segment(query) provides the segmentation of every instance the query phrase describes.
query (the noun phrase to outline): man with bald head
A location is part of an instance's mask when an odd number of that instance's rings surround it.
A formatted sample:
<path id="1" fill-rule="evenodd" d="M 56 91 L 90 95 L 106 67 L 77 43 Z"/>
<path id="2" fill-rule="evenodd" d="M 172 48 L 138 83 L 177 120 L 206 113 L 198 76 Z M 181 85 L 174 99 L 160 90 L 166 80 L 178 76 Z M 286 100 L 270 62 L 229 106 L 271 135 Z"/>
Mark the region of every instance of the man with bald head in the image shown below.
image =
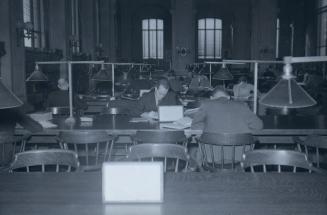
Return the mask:
<path id="1" fill-rule="evenodd" d="M 217 88 L 212 91 L 211 99 L 203 102 L 200 107 L 199 111 L 195 115 L 192 124 L 192 128 L 197 129 L 203 129 L 203 132 L 216 133 L 250 133 L 254 129 L 261 129 L 263 125 L 261 120 L 249 109 L 247 105 L 241 102 L 235 101 L 230 100 L 230 96 L 223 89 Z"/>
<path id="2" fill-rule="evenodd" d="M 248 107 L 245 103 L 231 100 L 229 95 L 223 90 L 217 87 L 212 93 L 211 99 L 203 102 L 201 105 L 192 122 L 192 129 L 199 129 L 203 130 L 203 133 L 216 134 L 227 133 L 231 134 L 250 133 L 254 130 L 263 128 L 263 123 Z M 215 163 L 220 163 L 222 157 L 225 163 L 229 163 L 232 161 L 233 153 L 236 161 L 240 161 L 242 156 L 243 148 L 242 146 L 235 147 L 235 152 L 233 152 L 233 146 L 224 146 L 223 156 L 219 147 L 214 152 Z M 199 152 L 195 155 L 199 165 L 201 164 L 201 156 Z M 211 148 L 206 146 L 207 155 L 212 152 Z M 207 162 L 212 163 L 211 157 L 207 157 Z M 251 149 L 249 145 L 245 150 Z"/>

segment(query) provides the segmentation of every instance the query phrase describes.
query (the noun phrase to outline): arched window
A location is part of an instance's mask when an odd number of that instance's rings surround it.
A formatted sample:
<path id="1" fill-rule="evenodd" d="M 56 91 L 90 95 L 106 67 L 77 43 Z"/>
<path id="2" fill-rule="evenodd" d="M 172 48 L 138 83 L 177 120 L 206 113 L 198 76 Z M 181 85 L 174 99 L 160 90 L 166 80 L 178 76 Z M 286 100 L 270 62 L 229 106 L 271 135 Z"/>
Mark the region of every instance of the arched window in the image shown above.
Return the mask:
<path id="1" fill-rule="evenodd" d="M 222 38 L 222 21 L 221 19 L 211 18 L 204 18 L 198 20 L 198 58 L 201 59 L 217 59 L 221 58 Z"/>
<path id="2" fill-rule="evenodd" d="M 163 19 L 145 19 L 143 20 L 142 21 L 142 28 L 143 48 L 143 59 L 163 59 L 163 55 L 164 39 L 163 37 L 164 33 Z"/>

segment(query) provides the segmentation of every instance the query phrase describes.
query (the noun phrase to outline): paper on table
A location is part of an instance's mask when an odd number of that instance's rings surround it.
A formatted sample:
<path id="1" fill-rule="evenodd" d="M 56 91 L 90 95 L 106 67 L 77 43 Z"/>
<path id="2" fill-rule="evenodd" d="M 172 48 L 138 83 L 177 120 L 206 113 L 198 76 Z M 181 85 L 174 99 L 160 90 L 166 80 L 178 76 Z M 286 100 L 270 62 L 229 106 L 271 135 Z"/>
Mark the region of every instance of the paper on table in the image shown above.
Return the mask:
<path id="1" fill-rule="evenodd" d="M 183 129 L 191 127 L 192 121 L 193 120 L 189 117 L 183 117 L 183 118 L 179 120 L 172 123 L 163 123 L 159 126 L 163 128 L 179 129 Z"/>
<path id="2" fill-rule="evenodd" d="M 143 122 L 147 122 L 151 120 L 151 119 L 139 117 L 134 117 L 136 118 L 132 118 L 129 122 L 135 122 L 133 123 Z"/>
<path id="3" fill-rule="evenodd" d="M 29 114 L 30 117 L 36 121 L 44 121 L 51 120 L 52 118 L 52 113 L 50 112 L 37 112 L 35 113 Z"/>
<path id="4" fill-rule="evenodd" d="M 43 128 L 56 128 L 57 126 L 57 125 L 52 123 L 52 122 L 44 120 L 39 121 L 37 122 L 41 124 Z"/>
<path id="5" fill-rule="evenodd" d="M 188 109 L 184 111 L 184 115 L 190 115 L 195 113 L 198 112 L 199 108 L 195 108 L 191 109 Z"/>
<path id="6" fill-rule="evenodd" d="M 93 118 L 92 117 L 88 117 L 82 116 L 84 117 L 80 117 L 80 120 L 83 122 L 92 122 L 93 120 Z"/>

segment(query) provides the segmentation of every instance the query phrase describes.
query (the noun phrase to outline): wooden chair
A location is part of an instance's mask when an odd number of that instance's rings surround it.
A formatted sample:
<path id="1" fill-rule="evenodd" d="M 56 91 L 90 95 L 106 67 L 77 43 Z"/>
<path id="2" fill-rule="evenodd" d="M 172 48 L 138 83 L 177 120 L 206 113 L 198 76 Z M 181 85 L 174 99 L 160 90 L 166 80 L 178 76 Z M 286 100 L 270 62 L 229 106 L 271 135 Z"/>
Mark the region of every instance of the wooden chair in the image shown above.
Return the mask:
<path id="1" fill-rule="evenodd" d="M 63 131 L 59 133 L 59 140 L 61 144 L 63 144 L 64 148 L 75 151 L 78 154 L 78 158 L 81 165 L 80 169 L 84 171 L 95 170 L 100 170 L 103 162 L 110 160 L 111 156 L 112 149 L 114 144 L 114 139 L 110 136 L 104 131 L 98 131 Z"/>
<path id="2" fill-rule="evenodd" d="M 63 171 L 70 172 L 73 170 L 77 170 L 79 166 L 77 155 L 75 152 L 61 149 L 54 149 L 50 150 L 34 150 L 23 152 L 17 153 L 14 158 L 13 162 L 11 163 L 9 171 L 11 172 L 22 171 L 30 172 L 33 171 L 39 171 L 43 172 L 50 171 L 60 172 Z"/>
<path id="3" fill-rule="evenodd" d="M 184 131 L 174 130 L 156 130 L 152 131 L 137 131 L 136 135 L 133 138 L 133 140 L 134 144 L 145 143 L 180 143 L 185 146 L 187 146 L 187 139 L 185 136 Z"/>
<path id="4" fill-rule="evenodd" d="M 295 138 L 295 142 L 296 141 L 298 145 L 298 149 L 306 154 L 310 162 L 312 162 L 315 167 L 320 168 L 327 169 L 327 137 L 325 136 L 314 135 L 310 135 L 303 141 L 298 138 Z"/>
<path id="5" fill-rule="evenodd" d="M 26 141 L 30 138 L 30 135 L 29 134 L 17 136 L 14 136 L 6 134 L 0 134 L 0 160 L 0 167 L 8 166 L 8 165 L 12 160 L 15 154 L 15 153 L 20 152 L 23 146 L 25 146 Z"/>
<path id="6" fill-rule="evenodd" d="M 187 152 L 187 148 L 181 145 L 165 143 L 166 144 L 158 143 L 160 144 L 154 143 L 146 143 L 144 144 L 140 144 L 131 146 L 129 154 L 127 159 L 130 161 L 157 161 L 159 160 L 164 162 L 164 171 L 172 171 L 176 172 L 181 171 L 186 171 L 188 167 L 189 161 L 189 156 Z"/>
<path id="7" fill-rule="evenodd" d="M 19 151 L 20 152 L 31 150 L 48 149 L 63 149 L 63 146 L 57 141 L 57 137 L 56 135 L 40 134 L 30 134 L 26 140 L 21 143 Z"/>
<path id="8" fill-rule="evenodd" d="M 116 135 L 115 142 L 114 147 L 112 152 L 112 156 L 113 160 L 127 159 L 126 158 L 128 152 L 128 148 L 133 142 L 132 137 L 129 135 Z M 119 107 L 111 107 L 108 102 L 105 108 L 104 108 L 100 114 L 101 115 L 112 115 L 113 119 L 113 120 L 117 120 L 116 117 L 118 115 L 127 115 L 129 112 L 127 108 Z"/>
<path id="9" fill-rule="evenodd" d="M 218 134 L 214 133 L 203 133 L 199 140 L 199 150 L 201 154 L 202 166 L 205 170 L 213 171 L 225 169 L 235 169 L 236 164 L 241 160 L 241 157 L 244 152 L 253 148 L 254 140 L 252 135 L 247 133 L 242 133 L 238 134 L 234 133 L 222 133 Z M 227 157 L 227 152 L 230 154 Z M 237 154 L 241 154 L 238 157 Z"/>
<path id="10" fill-rule="evenodd" d="M 313 167 L 311 163 L 307 160 L 307 156 L 303 153 L 297 151 L 285 150 L 255 150 L 247 152 L 243 155 L 243 159 L 241 165 L 244 171 L 250 170 L 252 172 L 272 172 L 276 171 L 273 167 L 277 167 L 277 172 L 280 173 L 286 171 L 297 172 L 298 169 L 302 169 L 304 171 L 308 171 L 311 173 L 312 171 L 319 172 L 319 170 Z"/>

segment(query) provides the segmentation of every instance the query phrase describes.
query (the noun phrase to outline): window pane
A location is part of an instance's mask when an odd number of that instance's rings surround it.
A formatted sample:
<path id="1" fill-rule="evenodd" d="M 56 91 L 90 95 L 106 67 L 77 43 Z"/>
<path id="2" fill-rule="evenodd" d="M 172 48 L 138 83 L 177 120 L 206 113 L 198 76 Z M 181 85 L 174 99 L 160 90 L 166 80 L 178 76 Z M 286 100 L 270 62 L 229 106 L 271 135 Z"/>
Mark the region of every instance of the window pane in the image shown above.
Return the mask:
<path id="1" fill-rule="evenodd" d="M 152 29 L 150 30 L 154 29 L 153 30 L 156 29 L 156 20 L 154 19 L 150 19 L 150 25 L 149 29 Z"/>
<path id="2" fill-rule="evenodd" d="M 163 59 L 163 31 L 158 31 L 158 56 L 156 56 L 160 59 Z"/>
<path id="3" fill-rule="evenodd" d="M 148 59 L 149 58 L 149 54 L 148 52 L 149 48 L 148 43 L 149 39 L 148 41 L 148 31 L 143 31 L 143 57 L 144 59 Z"/>
<path id="4" fill-rule="evenodd" d="M 199 30 L 198 33 L 198 53 L 199 57 L 204 56 L 205 52 L 204 54 L 205 46 L 205 31 L 203 30 Z"/>
<path id="5" fill-rule="evenodd" d="M 201 19 L 199 20 L 198 21 L 198 29 L 205 29 L 205 19 Z"/>
<path id="6" fill-rule="evenodd" d="M 23 0 L 23 18 L 24 22 L 31 22 L 31 7 L 30 0 Z"/>
<path id="7" fill-rule="evenodd" d="M 209 18 L 207 19 L 206 20 L 206 28 L 209 29 L 214 29 L 214 19 L 210 18 Z"/>
<path id="8" fill-rule="evenodd" d="M 163 20 L 157 20 L 157 29 L 163 30 Z"/>
<path id="9" fill-rule="evenodd" d="M 214 30 L 207 30 L 206 33 L 206 57 L 209 58 L 213 58 L 214 56 Z"/>
<path id="10" fill-rule="evenodd" d="M 216 30 L 215 37 L 215 56 L 216 54 L 215 58 L 220 58 L 221 56 L 221 32 L 222 34 L 221 30 Z"/>
<path id="11" fill-rule="evenodd" d="M 146 19 L 147 20 L 142 20 L 142 28 L 143 30 L 148 29 L 148 20 Z"/>
<path id="12" fill-rule="evenodd" d="M 27 47 L 32 47 L 32 39 L 30 38 L 26 38 L 25 36 L 24 41 L 24 46 Z M 24 31 L 26 31 L 25 29 Z"/>
<path id="13" fill-rule="evenodd" d="M 156 50 L 157 52 L 156 45 L 157 40 L 156 35 L 156 31 L 150 31 L 150 58 L 156 58 Z"/>
<path id="14" fill-rule="evenodd" d="M 164 53 L 164 34 L 163 30 L 164 26 L 163 20 L 159 19 L 143 19 L 142 22 L 143 36 L 142 34 L 143 52 L 143 58 L 146 59 L 152 58 L 157 59 L 163 59 Z"/>
<path id="15" fill-rule="evenodd" d="M 220 19 L 215 19 L 215 28 L 217 29 L 221 29 L 222 27 L 222 23 Z"/>
<path id="16" fill-rule="evenodd" d="M 203 19 L 199 19 L 198 22 L 198 58 L 200 59 L 211 58 L 221 58 L 222 40 L 222 20 L 213 18 L 207 18 Z"/>

